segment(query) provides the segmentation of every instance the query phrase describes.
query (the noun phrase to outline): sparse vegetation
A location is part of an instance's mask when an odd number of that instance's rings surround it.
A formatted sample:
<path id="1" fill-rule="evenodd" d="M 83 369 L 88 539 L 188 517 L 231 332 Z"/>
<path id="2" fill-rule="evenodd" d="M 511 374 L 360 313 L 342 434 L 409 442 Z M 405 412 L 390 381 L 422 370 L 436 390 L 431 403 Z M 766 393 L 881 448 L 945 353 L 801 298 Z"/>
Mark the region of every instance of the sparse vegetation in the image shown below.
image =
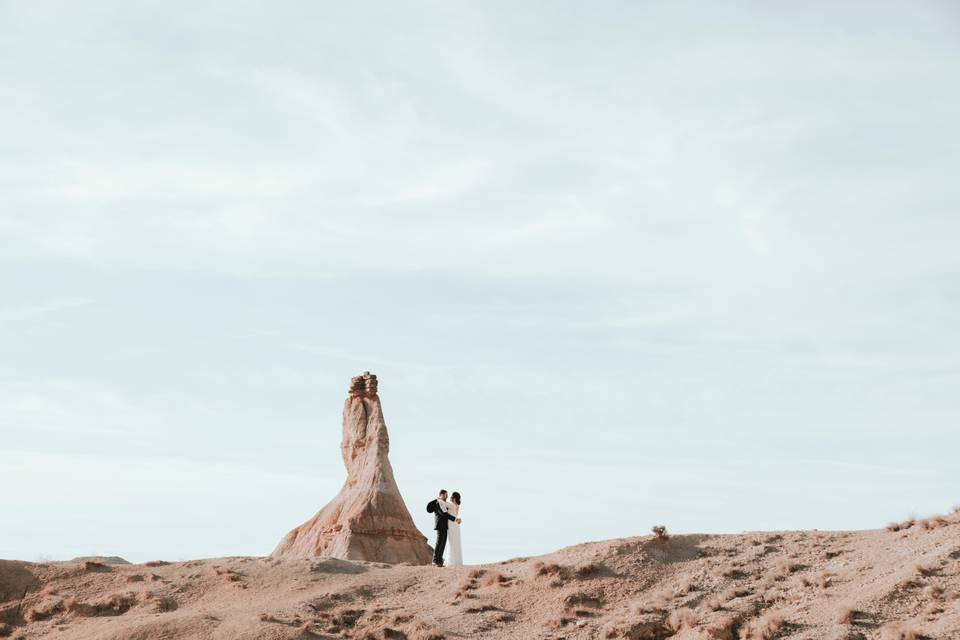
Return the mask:
<path id="1" fill-rule="evenodd" d="M 671 613 L 668 618 L 667 623 L 668 628 L 675 633 L 685 629 L 691 629 L 697 624 L 697 618 L 695 614 L 691 609 L 685 607 L 676 610 Z"/>
<path id="2" fill-rule="evenodd" d="M 771 612 L 757 619 L 751 621 L 740 630 L 740 640 L 772 640 L 778 636 L 786 623 L 782 615 L 775 612 Z"/>
<path id="3" fill-rule="evenodd" d="M 912 625 L 901 622 L 890 622 L 883 625 L 880 629 L 880 636 L 881 640 L 921 640 L 926 637 Z"/>
<path id="4" fill-rule="evenodd" d="M 651 529 L 656 541 L 661 542 L 665 542 L 669 539 L 669 535 L 666 527 L 662 525 L 654 525 Z"/>

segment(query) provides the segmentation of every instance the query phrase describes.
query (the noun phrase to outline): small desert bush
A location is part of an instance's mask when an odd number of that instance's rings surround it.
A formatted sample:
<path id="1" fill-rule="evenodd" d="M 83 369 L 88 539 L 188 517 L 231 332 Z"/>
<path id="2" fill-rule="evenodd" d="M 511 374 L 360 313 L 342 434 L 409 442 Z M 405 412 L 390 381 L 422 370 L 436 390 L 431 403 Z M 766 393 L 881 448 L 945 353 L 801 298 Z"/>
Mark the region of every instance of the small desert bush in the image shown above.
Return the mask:
<path id="1" fill-rule="evenodd" d="M 163 596 L 156 599 L 154 603 L 154 610 L 159 613 L 175 611 L 178 606 L 176 599 L 170 596 Z"/>
<path id="2" fill-rule="evenodd" d="M 932 530 L 949 525 L 950 523 L 947 519 L 941 516 L 936 516 L 921 521 L 920 524 L 924 530 Z"/>
<path id="3" fill-rule="evenodd" d="M 772 640 L 776 638 L 785 625 L 785 621 L 782 615 L 772 612 L 750 622 L 740 630 L 740 640 Z"/>
<path id="4" fill-rule="evenodd" d="M 720 618 L 706 627 L 707 636 L 712 640 L 735 640 L 740 622 L 738 617 L 730 615 L 725 615 Z"/>
<path id="5" fill-rule="evenodd" d="M 677 633 L 684 629 L 691 629 L 697 624 L 697 618 L 695 614 L 691 609 L 685 607 L 676 610 L 671 613 L 668 618 L 667 623 L 668 628 L 675 633 Z"/>
<path id="6" fill-rule="evenodd" d="M 917 577 L 927 577 L 934 574 L 936 572 L 936 568 L 931 565 L 918 563 L 914 565 L 914 572 Z"/>
<path id="7" fill-rule="evenodd" d="M 722 610 L 724 602 L 720 597 L 716 596 L 707 599 L 704 603 L 707 609 L 714 612 Z"/>
<path id="8" fill-rule="evenodd" d="M 936 585 L 930 585 L 925 588 L 923 592 L 926 597 L 930 599 L 937 600 L 941 599 L 944 594 L 944 590 L 942 586 Z"/>
<path id="9" fill-rule="evenodd" d="M 65 603 L 67 611 L 80 616 L 102 616 L 119 615 L 124 613 L 136 604 L 137 598 L 133 592 L 112 594 L 92 603 L 84 603 L 74 598 L 68 599 Z"/>
<path id="10" fill-rule="evenodd" d="M 511 579 L 497 572 L 488 572 L 481 580 L 482 586 L 487 587 L 500 586 L 510 581 Z"/>
<path id="11" fill-rule="evenodd" d="M 43 602 L 35 606 L 28 610 L 25 617 L 28 622 L 35 622 L 45 620 L 49 618 L 63 610 L 64 606 L 63 600 L 57 599 Z"/>
<path id="12" fill-rule="evenodd" d="M 890 531 L 895 532 L 903 530 L 907 530 L 913 527 L 917 520 L 913 517 L 911 517 L 906 520 L 899 522 L 893 522 L 888 524 L 886 528 Z"/>
<path id="13" fill-rule="evenodd" d="M 839 611 L 836 620 L 838 624 L 843 624 L 848 625 L 853 623 L 857 616 L 858 611 L 849 607 L 845 607 Z"/>
<path id="14" fill-rule="evenodd" d="M 156 567 L 165 566 L 170 564 L 170 562 L 159 560 L 152 561 L 145 562 L 145 566 L 150 567 Z"/>
<path id="15" fill-rule="evenodd" d="M 663 542 L 667 541 L 669 539 L 669 535 L 666 527 L 662 525 L 654 525 L 651 529 L 656 541 Z"/>
<path id="16" fill-rule="evenodd" d="M 919 640 L 926 637 L 911 625 L 900 622 L 891 622 L 883 625 L 880 629 L 880 636 L 881 640 Z"/>
<path id="17" fill-rule="evenodd" d="M 602 564 L 596 563 L 585 563 L 574 568 L 573 572 L 574 578 L 583 579 L 593 577 L 602 573 L 605 568 Z"/>

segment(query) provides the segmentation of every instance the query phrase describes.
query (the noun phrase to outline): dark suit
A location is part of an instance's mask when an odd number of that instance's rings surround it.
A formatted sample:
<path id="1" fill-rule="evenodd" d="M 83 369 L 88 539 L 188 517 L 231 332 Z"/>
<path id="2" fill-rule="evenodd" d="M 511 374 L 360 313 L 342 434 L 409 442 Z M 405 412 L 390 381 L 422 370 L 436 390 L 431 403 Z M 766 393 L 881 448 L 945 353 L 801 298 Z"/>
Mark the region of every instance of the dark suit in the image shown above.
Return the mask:
<path id="1" fill-rule="evenodd" d="M 434 514 L 435 518 L 435 529 L 437 533 L 436 543 L 434 549 L 434 564 L 442 565 L 443 561 L 443 554 L 447 540 L 448 530 L 448 525 L 450 521 L 455 521 L 456 517 L 442 510 L 436 498 L 428 504 L 428 510 Z"/>

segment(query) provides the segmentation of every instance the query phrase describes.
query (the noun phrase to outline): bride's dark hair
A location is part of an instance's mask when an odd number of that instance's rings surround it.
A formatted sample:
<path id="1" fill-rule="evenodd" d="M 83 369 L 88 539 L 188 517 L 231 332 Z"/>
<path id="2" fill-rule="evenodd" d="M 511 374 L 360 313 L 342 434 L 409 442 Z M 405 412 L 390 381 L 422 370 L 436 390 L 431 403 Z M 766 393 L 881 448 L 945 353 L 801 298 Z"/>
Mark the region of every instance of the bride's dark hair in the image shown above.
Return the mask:
<path id="1" fill-rule="evenodd" d="M 461 503 L 461 496 L 459 492 L 454 491 L 451 495 L 451 500 L 458 505 L 462 504 Z"/>

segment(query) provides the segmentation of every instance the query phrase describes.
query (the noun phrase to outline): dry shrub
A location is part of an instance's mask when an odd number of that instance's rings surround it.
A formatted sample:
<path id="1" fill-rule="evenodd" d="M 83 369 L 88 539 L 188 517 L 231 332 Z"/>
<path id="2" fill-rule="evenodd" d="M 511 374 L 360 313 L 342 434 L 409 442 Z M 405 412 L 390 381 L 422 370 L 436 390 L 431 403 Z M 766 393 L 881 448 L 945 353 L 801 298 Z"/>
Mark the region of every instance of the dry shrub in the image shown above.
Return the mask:
<path id="1" fill-rule="evenodd" d="M 534 572 L 537 577 L 561 575 L 566 572 L 566 568 L 556 563 L 548 563 L 538 562 L 533 565 Z"/>
<path id="2" fill-rule="evenodd" d="M 585 563 L 574 568 L 573 573 L 574 577 L 578 579 L 583 579 L 596 576 L 602 573 L 606 567 L 604 565 L 597 563 Z"/>
<path id="3" fill-rule="evenodd" d="M 156 599 L 154 603 L 154 610 L 159 613 L 170 612 L 176 610 L 178 606 L 176 599 L 170 596 L 163 596 Z"/>
<path id="4" fill-rule="evenodd" d="M 658 614 L 663 612 L 669 608 L 670 602 L 668 598 L 662 594 L 655 594 L 650 597 L 650 599 L 640 604 L 637 609 L 639 614 Z"/>
<path id="5" fill-rule="evenodd" d="M 89 560 L 84 561 L 84 570 L 87 571 L 106 572 L 110 572 L 111 568 L 107 565 L 101 562 Z"/>
<path id="6" fill-rule="evenodd" d="M 669 539 L 669 535 L 665 526 L 661 525 L 654 525 L 651 529 L 656 541 L 661 542 L 665 542 Z"/>
<path id="7" fill-rule="evenodd" d="M 907 530 L 911 528 L 916 524 L 916 519 L 913 517 L 911 517 L 906 520 L 899 522 L 889 523 L 887 526 L 887 530 L 895 532 L 903 530 Z"/>
<path id="8" fill-rule="evenodd" d="M 13 631 L 14 627 L 9 624 L 5 623 L 0 623 L 0 637 L 6 637 L 11 635 Z"/>
<path id="9" fill-rule="evenodd" d="M 839 612 L 836 619 L 838 624 L 852 624 L 854 620 L 857 613 L 853 608 L 847 607 Z"/>
<path id="10" fill-rule="evenodd" d="M 780 632 L 786 624 L 784 618 L 778 613 L 772 612 L 750 622 L 740 630 L 740 640 L 772 640 L 777 637 Z"/>
<path id="11" fill-rule="evenodd" d="M 659 640 L 670 635 L 670 631 L 664 624 L 662 616 L 653 614 L 641 614 L 638 618 L 626 620 L 621 619 L 608 622 L 601 630 L 601 637 L 608 639 L 645 640 Z"/>
<path id="12" fill-rule="evenodd" d="M 508 581 L 508 578 L 497 572 L 489 572 L 483 578 L 481 584 L 485 587 L 499 586 Z"/>
<path id="13" fill-rule="evenodd" d="M 938 516 L 930 518 L 921 521 L 920 524 L 924 530 L 932 530 L 949 525 L 949 521 L 941 516 Z"/>
<path id="14" fill-rule="evenodd" d="M 534 575 L 539 578 L 542 577 L 550 578 L 549 586 L 554 587 L 561 587 L 569 577 L 569 568 L 553 563 L 548 564 L 541 562 L 537 562 L 534 566 Z"/>
<path id="15" fill-rule="evenodd" d="M 129 583 L 140 582 L 144 581 L 144 576 L 141 574 L 132 574 L 125 577 L 125 581 Z"/>
<path id="16" fill-rule="evenodd" d="M 723 616 L 706 627 L 707 636 L 713 640 L 735 640 L 740 623 L 739 618 L 730 615 Z"/>
<path id="17" fill-rule="evenodd" d="M 684 629 L 691 629 L 697 624 L 697 618 L 695 614 L 691 609 L 685 607 L 676 610 L 671 613 L 668 618 L 667 623 L 668 628 L 675 633 L 677 633 Z"/>
<path id="18" fill-rule="evenodd" d="M 725 578 L 730 579 L 738 579 L 744 577 L 744 573 L 740 567 L 732 563 L 731 564 L 727 564 L 720 567 L 720 575 Z"/>
<path id="19" fill-rule="evenodd" d="M 570 609 L 581 607 L 588 607 L 594 609 L 602 608 L 604 601 L 603 595 L 598 593 L 592 593 L 579 591 L 568 595 L 564 598 L 564 604 L 565 608 Z"/>
<path id="20" fill-rule="evenodd" d="M 469 580 L 476 580 L 481 577 L 486 573 L 486 570 L 477 568 L 473 568 L 475 569 L 471 569 L 467 576 Z"/>
<path id="21" fill-rule="evenodd" d="M 723 600 L 719 597 L 715 596 L 710 598 L 705 601 L 705 605 L 709 610 L 714 612 L 719 611 L 723 609 Z"/>
<path id="22" fill-rule="evenodd" d="M 35 622 L 45 620 L 62 611 L 64 607 L 64 601 L 59 599 L 42 602 L 28 610 L 25 617 L 28 622 Z"/>
<path id="23" fill-rule="evenodd" d="M 68 599 L 65 604 L 68 612 L 85 617 L 122 615 L 137 603 L 136 593 L 130 592 L 112 594 L 92 603 L 83 603 L 74 598 Z"/>
<path id="24" fill-rule="evenodd" d="M 778 563 L 777 568 L 779 575 L 783 576 L 787 576 L 796 571 L 802 568 L 802 565 L 794 560 L 788 559 L 787 560 L 783 560 Z"/>
<path id="25" fill-rule="evenodd" d="M 942 604 L 938 602 L 931 602 L 925 607 L 923 611 L 924 615 L 928 618 L 932 618 L 944 612 L 944 608 Z"/>
<path id="26" fill-rule="evenodd" d="M 919 577 L 927 577 L 934 574 L 936 571 L 936 567 L 926 564 L 918 563 L 914 565 L 914 573 Z"/>
<path id="27" fill-rule="evenodd" d="M 167 561 L 157 560 L 152 561 L 145 562 L 145 566 L 150 567 L 156 567 L 165 566 L 171 564 L 171 563 Z"/>
<path id="28" fill-rule="evenodd" d="M 693 591 L 697 590 L 698 586 L 691 580 L 687 579 L 680 583 L 673 592 L 674 597 L 681 597 Z"/>
<path id="29" fill-rule="evenodd" d="M 880 629 L 880 640 L 922 640 L 925 636 L 921 633 L 913 626 L 902 622 L 890 622 L 883 625 Z"/>
<path id="30" fill-rule="evenodd" d="M 925 588 L 923 592 L 926 597 L 930 599 L 937 600 L 941 599 L 944 594 L 944 588 L 938 585 L 930 585 Z"/>
<path id="31" fill-rule="evenodd" d="M 409 630 L 407 637 L 410 640 L 444 640 L 445 636 L 437 630 L 423 622 L 418 622 L 413 628 Z"/>
<path id="32" fill-rule="evenodd" d="M 721 600 L 728 601 L 742 597 L 746 597 L 752 594 L 752 590 L 747 587 L 730 587 L 721 594 Z"/>
<path id="33" fill-rule="evenodd" d="M 836 634 L 832 636 L 832 640 L 867 640 L 865 636 L 861 632 L 851 628 L 841 628 Z"/>

